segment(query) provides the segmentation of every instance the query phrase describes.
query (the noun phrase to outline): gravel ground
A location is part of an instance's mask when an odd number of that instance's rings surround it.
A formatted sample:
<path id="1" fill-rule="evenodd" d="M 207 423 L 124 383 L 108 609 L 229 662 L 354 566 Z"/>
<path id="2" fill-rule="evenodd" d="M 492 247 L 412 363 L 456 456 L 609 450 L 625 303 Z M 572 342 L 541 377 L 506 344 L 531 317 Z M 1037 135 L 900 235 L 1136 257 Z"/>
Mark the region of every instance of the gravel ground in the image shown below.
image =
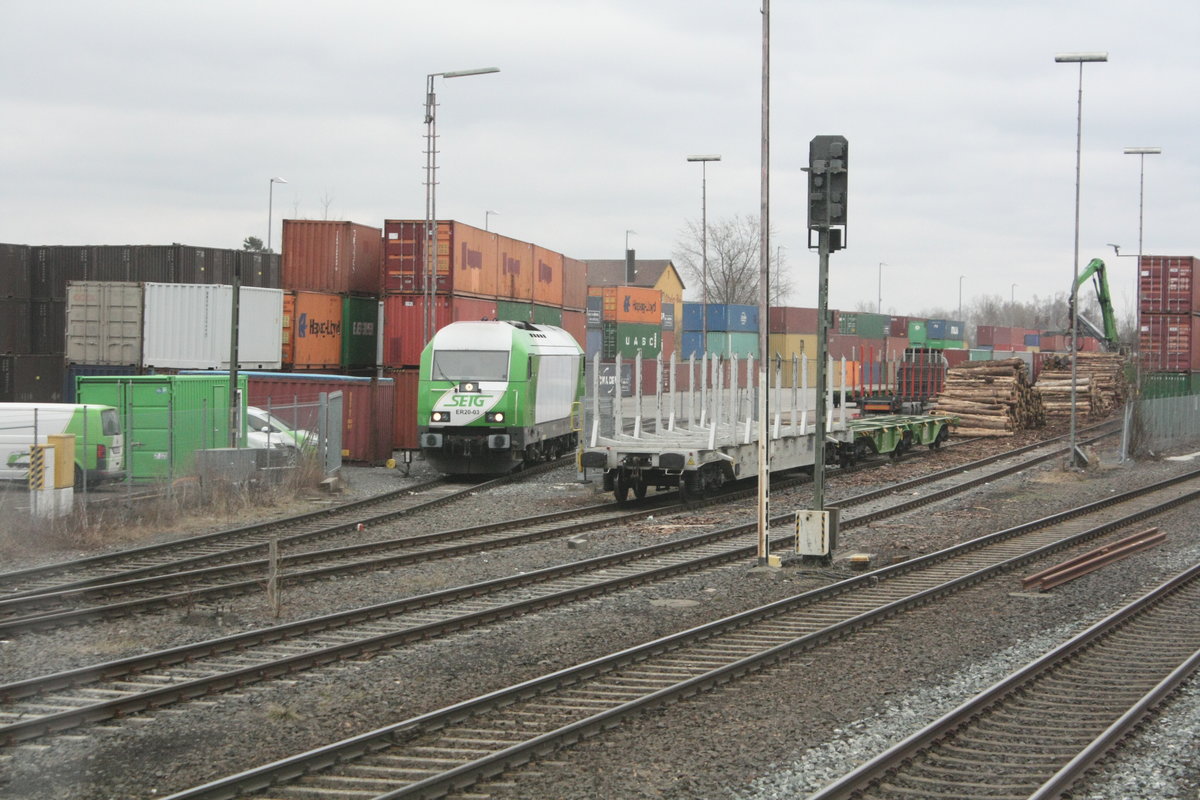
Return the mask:
<path id="1" fill-rule="evenodd" d="M 751 800 L 802 796 L 928 722 L 1079 630 L 1200 559 L 1194 509 L 1183 508 L 1155 520 L 1170 534 L 1163 545 L 1044 594 L 1020 593 L 1016 577 L 967 590 L 949 603 L 940 603 L 723 689 L 646 715 L 559 755 L 562 766 L 544 765 L 476 790 L 504 798 L 722 798 Z M 740 563 L 407 648 L 136 718 L 120 726 L 97 726 L 0 753 L 0 797 L 29 798 L 127 798 L 159 796 L 374 728 L 723 616 L 813 588 L 849 574 L 843 568 L 762 570 Z M 1189 462 L 1155 461 L 1070 474 L 1052 466 L 972 490 L 967 497 L 843 535 L 842 552 L 872 552 L 880 561 L 924 552 L 1198 466 Z M 753 501 L 738 508 L 662 518 L 587 535 L 582 549 L 551 542 L 289 590 L 283 601 L 287 620 L 643 545 L 753 516 Z M 241 598 L 211 606 L 13 640 L 0 647 L 0 675 L 23 676 L 270 624 L 262 598 Z M 1167 709 L 1150 735 L 1105 770 L 1106 786 L 1080 798 L 1195 798 L 1200 784 L 1200 693 L 1194 689 Z M 598 484 L 579 484 L 566 469 L 527 484 L 513 484 L 394 527 L 432 530 L 508 516 L 520 516 L 602 499 Z M 946 450 L 929 460 L 917 459 L 831 481 L 828 501 L 963 457 Z M 350 473 L 348 495 L 393 488 L 401 476 L 385 469 Z M 774 513 L 803 503 L 799 492 L 771 496 Z"/>

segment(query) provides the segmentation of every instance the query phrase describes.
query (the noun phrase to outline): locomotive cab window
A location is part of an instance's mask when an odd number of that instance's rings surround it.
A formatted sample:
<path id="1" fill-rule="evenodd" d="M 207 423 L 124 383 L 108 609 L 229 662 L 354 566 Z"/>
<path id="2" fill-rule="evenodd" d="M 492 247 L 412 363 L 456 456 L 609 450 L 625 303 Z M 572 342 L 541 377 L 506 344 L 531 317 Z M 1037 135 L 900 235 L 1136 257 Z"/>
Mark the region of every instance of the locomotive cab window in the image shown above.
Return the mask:
<path id="1" fill-rule="evenodd" d="M 433 353 L 432 378 L 436 380 L 508 381 L 509 351 L 438 350 Z"/>

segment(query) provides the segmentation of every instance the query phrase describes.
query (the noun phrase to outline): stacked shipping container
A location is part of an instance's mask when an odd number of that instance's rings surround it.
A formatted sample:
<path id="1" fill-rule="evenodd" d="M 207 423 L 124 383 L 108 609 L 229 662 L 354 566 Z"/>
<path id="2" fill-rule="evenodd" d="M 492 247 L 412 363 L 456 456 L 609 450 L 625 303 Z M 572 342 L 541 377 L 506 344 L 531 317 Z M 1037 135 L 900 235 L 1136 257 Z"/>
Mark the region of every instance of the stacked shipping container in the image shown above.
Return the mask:
<path id="1" fill-rule="evenodd" d="M 1149 379 L 1151 387 L 1192 386 L 1196 384 L 1195 376 L 1200 370 L 1200 260 L 1189 256 L 1142 256 L 1139 266 L 1140 326 L 1139 335 L 1139 356 L 1142 370 L 1148 373 L 1164 373 L 1175 377 L 1153 377 Z"/>

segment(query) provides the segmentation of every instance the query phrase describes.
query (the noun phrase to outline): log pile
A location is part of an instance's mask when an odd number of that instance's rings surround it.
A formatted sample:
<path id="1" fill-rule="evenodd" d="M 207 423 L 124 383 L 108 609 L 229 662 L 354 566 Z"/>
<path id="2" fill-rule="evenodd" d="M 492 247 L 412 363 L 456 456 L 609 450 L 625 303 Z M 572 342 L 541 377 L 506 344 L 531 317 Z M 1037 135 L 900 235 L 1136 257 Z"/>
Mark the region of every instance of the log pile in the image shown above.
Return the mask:
<path id="1" fill-rule="evenodd" d="M 933 413 L 957 416 L 959 421 L 954 430 L 958 435 L 992 437 L 1012 436 L 1015 431 L 1038 427 L 1044 423 L 1044 412 L 1040 395 L 1030 382 L 1026 365 L 1022 359 L 1014 358 L 989 361 L 973 361 L 948 369 L 944 389 L 933 401 Z"/>
<path id="2" fill-rule="evenodd" d="M 1075 395 L 1077 414 L 1104 416 L 1124 403 L 1127 391 L 1124 375 L 1125 360 L 1119 353 L 1079 352 L 1073 355 L 1077 358 Z M 1036 385 L 1042 394 L 1047 416 L 1069 416 L 1071 412 L 1071 354 L 1049 357 L 1044 363 Z"/>

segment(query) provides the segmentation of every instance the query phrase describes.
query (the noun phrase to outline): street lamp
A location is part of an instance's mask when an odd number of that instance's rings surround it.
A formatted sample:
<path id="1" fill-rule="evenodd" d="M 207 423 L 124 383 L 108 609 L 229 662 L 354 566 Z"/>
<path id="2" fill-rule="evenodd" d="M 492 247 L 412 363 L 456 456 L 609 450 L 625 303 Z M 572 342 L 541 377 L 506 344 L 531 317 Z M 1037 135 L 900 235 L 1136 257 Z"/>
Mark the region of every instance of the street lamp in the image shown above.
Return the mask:
<path id="1" fill-rule="evenodd" d="M 965 277 L 965 275 L 960 275 L 959 281 L 958 314 L 958 318 L 960 322 L 963 320 L 962 313 L 962 300 L 963 280 Z"/>
<path id="2" fill-rule="evenodd" d="M 269 183 L 269 199 L 268 222 L 268 230 L 266 252 L 271 254 L 272 227 L 273 205 L 273 188 L 276 182 L 285 184 L 289 182 L 281 177 L 271 177 Z"/>
<path id="3" fill-rule="evenodd" d="M 485 210 L 485 232 L 490 230 L 489 224 L 490 216 L 499 214 L 500 213 L 492 210 Z"/>
<path id="4" fill-rule="evenodd" d="M 1079 68 L 1077 107 L 1076 166 L 1073 270 L 1073 278 L 1071 294 L 1072 310 L 1071 330 L 1072 346 L 1072 374 L 1070 398 L 1071 407 L 1070 420 L 1070 438 L 1069 463 L 1075 467 L 1081 458 L 1086 465 L 1086 458 L 1077 450 L 1076 441 L 1077 417 L 1076 403 L 1078 360 L 1078 305 L 1079 237 L 1082 105 L 1082 90 L 1083 64 L 1094 62 L 1107 62 L 1108 57 L 1106 52 L 1086 52 L 1083 53 L 1059 54 L 1055 56 L 1055 63 L 1077 63 Z"/>
<path id="5" fill-rule="evenodd" d="M 427 343 L 431 336 L 434 322 L 433 299 L 436 292 L 435 280 L 436 220 L 435 174 L 436 170 L 436 113 L 437 103 L 434 89 L 435 77 L 452 78 L 500 72 L 496 67 L 483 68 L 427 74 L 425 114 L 426 132 L 426 209 L 424 237 L 424 258 L 425 262 L 423 343 Z"/>
<path id="6" fill-rule="evenodd" d="M 1140 286 L 1141 262 L 1143 255 L 1144 161 L 1145 155 L 1162 154 L 1161 148 L 1155 147 L 1129 147 L 1124 149 L 1124 153 L 1138 155 L 1140 163 L 1139 176 L 1139 226 L 1137 268 L 1135 270 L 1135 321 L 1136 329 L 1133 341 L 1133 346 L 1135 365 L 1135 390 L 1140 392 L 1140 355 L 1141 309 Z M 1114 250 L 1119 252 L 1114 244 Z"/>
<path id="7" fill-rule="evenodd" d="M 887 265 L 883 262 L 879 262 L 877 296 L 877 313 L 881 314 L 882 298 L 881 285 L 882 287 L 882 268 Z"/>
<path id="8" fill-rule="evenodd" d="M 1010 291 L 1010 322 L 1014 327 L 1016 323 L 1015 294 L 1015 289 L 1018 284 L 1016 283 L 1012 283 Z"/>
<path id="9" fill-rule="evenodd" d="M 706 176 L 707 162 L 721 161 L 721 156 L 717 154 L 687 156 L 687 162 L 700 162 L 702 166 L 702 343 L 702 347 L 707 351 L 707 316 L 708 292 L 707 241 L 706 194 Z"/>

